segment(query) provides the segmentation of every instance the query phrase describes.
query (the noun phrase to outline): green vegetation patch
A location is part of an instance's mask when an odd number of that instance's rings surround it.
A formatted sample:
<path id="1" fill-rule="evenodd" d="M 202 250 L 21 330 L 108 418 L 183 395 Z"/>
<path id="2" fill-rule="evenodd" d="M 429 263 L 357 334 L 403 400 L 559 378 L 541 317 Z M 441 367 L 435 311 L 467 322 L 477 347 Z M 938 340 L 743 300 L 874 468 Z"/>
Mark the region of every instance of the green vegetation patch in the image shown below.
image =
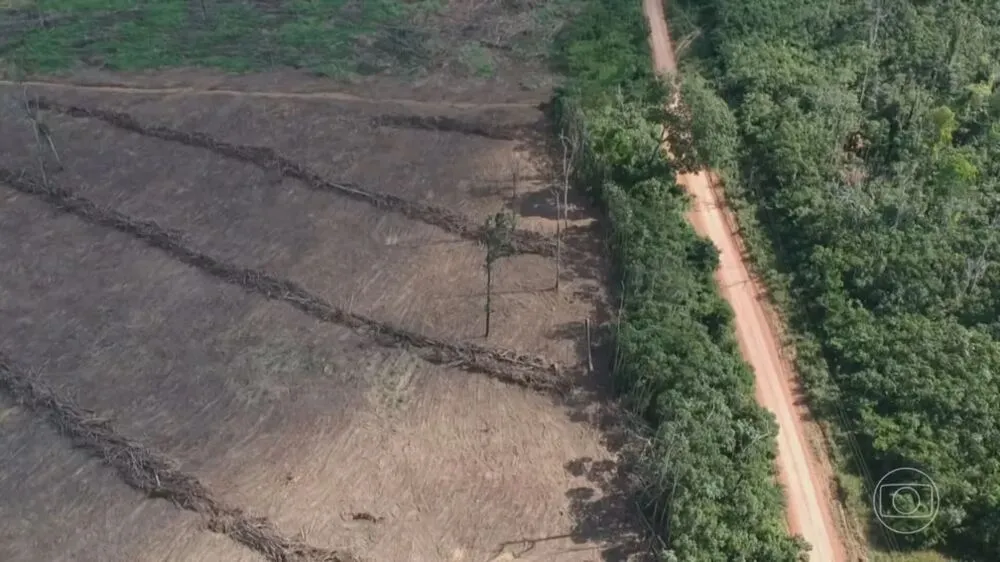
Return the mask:
<path id="1" fill-rule="evenodd" d="M 555 37 L 586 0 L 506 0 L 502 2 L 472 2 L 458 6 L 435 0 L 183 0 L 7 0 L 0 4 L 0 62 L 33 73 L 50 73 L 85 65 L 128 71 L 190 66 L 210 67 L 232 72 L 249 72 L 283 67 L 304 69 L 325 76 L 342 77 L 383 73 L 399 76 L 431 71 L 451 72 L 467 78 L 490 78 L 502 69 L 517 68 L 528 82 L 535 78 L 526 74 L 543 71 Z"/>
<path id="2" fill-rule="evenodd" d="M 646 26 L 639 1 L 593 0 L 560 39 L 558 59 L 570 81 L 557 99 L 556 112 L 562 132 L 581 148 L 574 181 L 602 202 L 611 219 L 614 257 L 622 280 L 622 314 L 619 320 L 614 380 L 627 405 L 645 422 L 652 445 L 638 466 L 636 476 L 643 484 L 640 501 L 661 542 L 663 560 L 693 562 L 727 560 L 796 561 L 805 545 L 786 534 L 782 498 L 775 479 L 774 464 L 777 427 L 772 415 L 755 403 L 753 373 L 739 356 L 731 321 L 732 312 L 718 294 L 712 275 L 719 260 L 714 245 L 696 235 L 683 216 L 688 201 L 674 182 L 674 173 L 659 145 L 668 91 L 652 76 Z"/>
<path id="3" fill-rule="evenodd" d="M 412 23 L 438 5 L 432 0 L 405 3 L 397 0 L 304 0 L 241 2 L 234 0 L 206 0 L 200 1 L 154 0 L 138 3 L 131 0 L 42 0 L 33 8 L 10 9 L 2 15 L 9 23 L 0 26 L 0 56 L 29 72 L 51 72 L 69 68 L 81 62 L 125 71 L 186 66 L 206 66 L 237 72 L 276 67 L 304 68 L 323 75 L 340 76 L 355 73 L 370 73 L 390 69 L 409 71 L 426 64 L 430 56 L 427 34 Z"/>

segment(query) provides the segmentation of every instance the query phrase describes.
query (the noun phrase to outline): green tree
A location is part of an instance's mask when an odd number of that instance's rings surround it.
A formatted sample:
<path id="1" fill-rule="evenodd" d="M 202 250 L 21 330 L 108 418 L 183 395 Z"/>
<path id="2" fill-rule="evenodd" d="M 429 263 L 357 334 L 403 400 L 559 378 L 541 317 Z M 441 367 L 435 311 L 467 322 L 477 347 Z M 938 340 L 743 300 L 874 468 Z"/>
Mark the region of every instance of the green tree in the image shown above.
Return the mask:
<path id="1" fill-rule="evenodd" d="M 512 240 L 517 220 L 516 215 L 510 212 L 499 212 L 487 218 L 484 229 L 484 242 L 486 250 L 484 267 L 487 273 L 485 310 L 486 314 L 485 333 L 486 338 L 490 337 L 492 310 L 492 290 L 494 269 L 498 260 L 502 258 L 512 256 L 516 251 Z"/>
<path id="2" fill-rule="evenodd" d="M 914 548 L 936 547 L 960 559 L 995 560 L 1000 552 L 997 524 L 1000 472 L 994 451 L 999 450 L 1000 387 L 994 377 L 1000 334 L 1000 180 L 1000 92 L 1000 16 L 983 0 L 874 1 L 682 0 L 673 7 L 702 32 L 685 72 L 703 75 L 687 79 L 687 94 L 698 105 L 692 142 L 698 160 L 722 167 L 730 194 L 753 209 L 783 283 L 790 297 L 788 315 L 808 346 L 799 356 L 801 369 L 835 423 L 841 427 L 846 451 L 861 452 L 852 462 L 873 474 L 900 466 L 920 466 L 942 486 L 942 515 L 926 530 L 899 540 Z"/>

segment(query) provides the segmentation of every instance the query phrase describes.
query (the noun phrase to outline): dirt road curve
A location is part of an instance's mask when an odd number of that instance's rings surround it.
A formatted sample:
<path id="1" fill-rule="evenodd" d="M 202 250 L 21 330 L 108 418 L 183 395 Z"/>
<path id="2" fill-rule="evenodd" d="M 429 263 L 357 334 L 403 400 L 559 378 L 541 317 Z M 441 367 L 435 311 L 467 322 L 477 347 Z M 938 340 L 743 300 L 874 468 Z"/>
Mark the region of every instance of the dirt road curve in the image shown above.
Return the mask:
<path id="1" fill-rule="evenodd" d="M 810 560 L 814 562 L 844 562 L 847 558 L 846 549 L 834 523 L 834 505 L 829 495 L 829 475 L 809 447 L 805 436 L 803 407 L 797 406 L 793 390 L 796 386 L 795 375 L 780 353 L 779 338 L 769 321 L 770 317 L 761 298 L 763 292 L 757 280 L 751 277 L 743 260 L 740 241 L 735 233 L 735 220 L 724 206 L 714 175 L 709 172 L 678 175 L 677 181 L 693 196 L 694 204 L 689 219 L 698 233 L 711 239 L 720 252 L 720 266 L 716 275 L 722 294 L 735 311 L 735 327 L 742 354 L 755 371 L 757 400 L 776 415 L 780 430 L 778 438 L 778 466 L 788 505 L 787 520 L 792 532 L 800 534 L 812 545 Z M 644 0 L 644 9 L 650 24 L 654 65 L 658 72 L 676 72 L 676 63 L 664 16 L 661 0 Z"/>

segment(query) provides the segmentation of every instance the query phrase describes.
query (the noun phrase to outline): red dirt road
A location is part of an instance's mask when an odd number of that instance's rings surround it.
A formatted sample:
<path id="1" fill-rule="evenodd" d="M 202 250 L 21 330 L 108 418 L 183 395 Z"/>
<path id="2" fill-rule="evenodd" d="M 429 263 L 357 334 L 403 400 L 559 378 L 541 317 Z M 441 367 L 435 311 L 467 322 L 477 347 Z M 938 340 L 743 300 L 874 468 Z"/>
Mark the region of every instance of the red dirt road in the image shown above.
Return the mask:
<path id="1" fill-rule="evenodd" d="M 798 386 L 794 372 L 781 354 L 778 334 L 771 323 L 763 299 L 764 292 L 756 279 L 751 276 L 743 260 L 742 245 L 735 227 L 735 219 L 725 207 L 721 193 L 716 189 L 717 179 L 711 172 L 704 171 L 696 174 L 678 174 L 677 181 L 695 200 L 688 217 L 696 231 L 711 240 L 720 251 L 720 266 L 715 275 L 722 294 L 734 310 L 736 335 L 743 355 L 755 372 L 757 401 L 775 414 L 779 425 L 777 464 L 787 500 L 787 519 L 790 530 L 803 536 L 812 546 L 809 559 L 814 562 L 842 562 L 847 560 L 846 548 L 834 522 L 834 504 L 829 494 L 831 478 L 808 444 L 805 428 L 806 408 L 796 405 L 794 388 Z M 650 23 L 654 65 L 658 73 L 673 73 L 677 70 L 661 0 L 643 0 L 645 13 Z"/>

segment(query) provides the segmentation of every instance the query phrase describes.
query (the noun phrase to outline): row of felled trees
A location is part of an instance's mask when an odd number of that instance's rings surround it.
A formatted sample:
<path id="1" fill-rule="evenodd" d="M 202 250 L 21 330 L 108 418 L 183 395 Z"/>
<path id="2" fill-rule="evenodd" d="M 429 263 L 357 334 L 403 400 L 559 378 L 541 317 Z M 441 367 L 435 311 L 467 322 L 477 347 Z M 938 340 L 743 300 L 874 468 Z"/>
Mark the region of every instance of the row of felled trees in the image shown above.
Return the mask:
<path id="1" fill-rule="evenodd" d="M 485 248 L 484 261 L 484 269 L 486 273 L 485 310 L 485 332 L 484 337 L 489 338 L 491 333 L 493 307 L 493 289 L 494 273 L 502 258 L 511 257 L 517 253 L 514 235 L 517 228 L 518 216 L 514 210 L 506 210 L 488 216 L 482 230 L 482 244 Z M 562 149 L 561 172 L 558 182 L 553 183 L 550 189 L 555 205 L 556 214 L 555 259 L 555 274 L 554 291 L 559 291 L 562 277 L 563 239 L 568 222 L 568 197 L 577 148 L 581 142 L 579 130 L 568 133 L 564 132 L 559 136 Z M 512 191 L 511 206 L 515 208 L 518 200 L 518 189 L 520 177 L 520 162 L 514 159 L 512 169 Z"/>
<path id="2" fill-rule="evenodd" d="M 833 421 L 856 470 L 869 486 L 894 467 L 914 467 L 926 472 L 939 488 L 940 508 L 930 527 L 912 535 L 883 535 L 890 548 L 938 548 L 963 559 L 1000 560 L 1000 89 L 1000 14 L 995 3 L 981 0 L 757 0 L 686 0 L 668 4 L 675 27 L 695 38 L 686 54 L 686 100 L 695 107 L 694 152 L 697 160 L 723 169 L 731 197 L 748 202 L 769 244 L 758 246 L 760 263 L 788 293 L 788 311 L 803 340 L 798 353 L 817 409 Z"/>
<path id="3" fill-rule="evenodd" d="M 755 403 L 752 372 L 739 356 L 731 322 L 732 312 L 718 293 L 712 276 L 719 259 L 712 243 L 697 236 L 683 216 L 688 201 L 674 181 L 674 170 L 660 146 L 668 91 L 652 76 L 647 29 L 639 1 L 591 0 L 559 40 L 558 57 L 569 82 L 555 103 L 559 127 L 581 139 L 573 180 L 604 206 L 610 218 L 613 254 L 621 287 L 621 312 L 616 336 L 615 387 L 644 424 L 649 445 L 634 473 L 646 519 L 660 540 L 662 560 L 692 562 L 727 560 L 796 561 L 803 551 L 804 543 L 788 536 L 784 525 L 783 503 L 774 472 L 776 424 L 772 415 Z"/>

